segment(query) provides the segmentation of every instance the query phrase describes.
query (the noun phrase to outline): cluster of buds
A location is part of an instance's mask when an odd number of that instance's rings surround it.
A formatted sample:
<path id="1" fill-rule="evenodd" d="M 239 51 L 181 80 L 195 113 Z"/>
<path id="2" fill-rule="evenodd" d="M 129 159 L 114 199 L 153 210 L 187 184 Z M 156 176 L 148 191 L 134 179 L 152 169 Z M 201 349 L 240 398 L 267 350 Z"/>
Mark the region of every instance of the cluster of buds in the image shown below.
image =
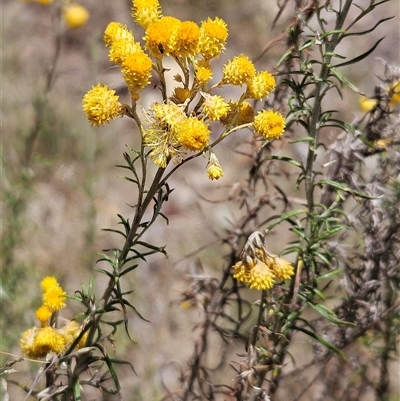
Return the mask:
<path id="1" fill-rule="evenodd" d="M 285 119 L 280 113 L 273 110 L 261 110 L 257 115 L 248 100 L 265 99 L 274 91 L 276 84 L 273 75 L 266 71 L 257 71 L 251 60 L 243 54 L 234 57 L 225 64 L 219 82 L 213 82 L 214 71 L 212 65 L 213 59 L 218 58 L 225 48 L 228 35 L 227 25 L 221 18 L 209 19 L 198 24 L 192 21 L 182 21 L 176 18 L 163 15 L 158 0 L 133 0 L 132 15 L 136 23 L 144 29 L 144 45 L 136 41 L 132 32 L 127 26 L 117 22 L 111 22 L 107 27 L 104 34 L 104 41 L 109 50 L 110 61 L 120 66 L 122 75 L 131 95 L 132 105 L 123 104 L 114 90 L 105 85 L 98 84 L 92 87 L 83 97 L 83 109 L 90 123 L 96 126 L 104 125 L 119 116 L 127 115 L 138 120 L 136 105 L 142 90 L 149 86 L 152 76 L 154 83 L 158 81 L 162 96 L 162 101 L 151 105 L 149 110 L 144 111 L 143 124 L 138 122 L 141 132 L 143 144 L 150 149 L 150 157 L 156 165 L 165 168 L 170 161 L 178 163 L 190 152 L 209 153 L 207 172 L 210 179 L 219 179 L 224 173 L 213 150 L 214 146 L 230 134 L 243 127 L 251 127 L 257 135 L 267 140 L 279 139 L 283 134 L 285 127 Z M 174 74 L 174 87 L 167 89 L 165 76 L 170 70 L 163 66 L 163 62 L 166 57 L 171 57 L 176 63 L 180 73 Z M 228 85 L 245 88 L 237 99 L 227 99 L 216 93 Z M 219 122 L 221 126 L 218 138 L 211 139 L 211 122 Z"/>
<path id="2" fill-rule="evenodd" d="M 24 332 L 20 340 L 20 348 L 27 357 L 36 359 L 46 357 L 49 353 L 60 354 L 67 350 L 81 334 L 82 327 L 75 321 L 63 319 L 63 326 L 59 328 L 57 326 L 61 320 L 58 316 L 58 311 L 66 306 L 65 302 L 66 294 L 65 292 L 54 277 L 48 276 L 43 279 L 41 283 L 43 303 L 36 311 L 36 317 L 40 323 L 40 327 L 33 327 Z M 85 333 L 80 339 L 76 347 L 79 348 L 83 346 L 87 337 Z"/>
<path id="3" fill-rule="evenodd" d="M 265 290 L 272 288 L 275 284 L 276 280 L 287 280 L 294 274 L 293 267 L 288 261 L 270 252 L 266 244 L 265 234 L 256 231 L 248 238 L 241 255 L 241 260 L 233 266 L 233 277 L 239 282 L 245 283 L 250 289 Z"/>

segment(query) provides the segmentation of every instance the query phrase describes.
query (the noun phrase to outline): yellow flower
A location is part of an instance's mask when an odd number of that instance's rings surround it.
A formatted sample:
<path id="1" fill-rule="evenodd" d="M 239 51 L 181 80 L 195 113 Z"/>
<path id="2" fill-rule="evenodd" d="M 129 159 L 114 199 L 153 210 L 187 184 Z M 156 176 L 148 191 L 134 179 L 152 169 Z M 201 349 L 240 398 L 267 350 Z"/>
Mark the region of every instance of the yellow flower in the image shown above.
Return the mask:
<path id="1" fill-rule="evenodd" d="M 256 70 L 253 64 L 246 55 L 240 55 L 235 57 L 227 63 L 224 67 L 224 73 L 222 82 L 234 85 L 239 86 L 245 83 L 251 82 L 251 81 L 255 75 Z"/>
<path id="2" fill-rule="evenodd" d="M 129 42 L 134 43 L 134 37 L 131 31 L 124 25 L 118 22 L 110 22 L 106 28 L 103 38 L 106 46 L 111 46 L 115 41 L 120 40 L 126 40 Z"/>
<path id="3" fill-rule="evenodd" d="M 47 325 L 50 319 L 52 314 L 52 310 L 48 307 L 44 305 L 43 305 L 36 310 L 36 318 L 41 322 L 42 326 L 43 326 Z"/>
<path id="4" fill-rule="evenodd" d="M 102 86 L 98 84 L 92 87 L 84 96 L 82 102 L 84 111 L 90 123 L 96 126 L 105 125 L 105 123 L 110 121 L 123 114 L 123 107 L 119 101 L 119 97 L 115 95 L 115 91 L 108 88 L 106 85 Z"/>
<path id="5" fill-rule="evenodd" d="M 77 4 L 69 4 L 64 8 L 63 13 L 63 18 L 65 22 L 68 27 L 73 29 L 78 28 L 86 24 L 89 18 L 89 13 L 87 9 L 81 5 Z"/>
<path id="6" fill-rule="evenodd" d="M 376 99 L 369 99 L 365 97 L 361 97 L 359 100 L 359 104 L 362 110 L 366 112 L 368 112 L 374 109 L 378 103 L 378 100 Z"/>
<path id="7" fill-rule="evenodd" d="M 66 306 L 65 301 L 66 293 L 62 288 L 62 287 L 58 285 L 48 288 L 43 294 L 43 302 L 44 306 L 48 307 L 53 312 L 61 309 L 65 307 Z"/>
<path id="8" fill-rule="evenodd" d="M 169 55 L 175 48 L 176 33 L 181 23 L 181 21 L 173 17 L 165 16 L 148 26 L 146 33 L 144 38 L 146 42 L 146 48 L 150 51 L 152 55 L 158 58 Z"/>
<path id="9" fill-rule="evenodd" d="M 149 84 L 151 75 L 152 66 L 152 62 L 149 56 L 143 52 L 135 53 L 127 56 L 122 63 L 122 73 L 131 93 L 133 93 L 143 88 Z"/>
<path id="10" fill-rule="evenodd" d="M 293 266 L 287 260 L 277 257 L 272 264 L 272 269 L 276 277 L 280 280 L 285 280 L 290 278 L 294 273 Z"/>
<path id="11" fill-rule="evenodd" d="M 203 107 L 202 111 L 205 116 L 211 121 L 216 121 L 222 118 L 226 117 L 230 107 L 224 100 L 221 96 L 216 95 L 212 96 L 206 93 L 201 93 L 205 100 L 203 104 Z"/>
<path id="12" fill-rule="evenodd" d="M 283 116 L 278 112 L 271 110 L 263 110 L 258 113 L 254 120 L 253 124 L 255 133 L 265 139 L 269 140 L 276 139 L 280 138 L 283 134 L 285 129 L 285 120 Z"/>
<path id="13" fill-rule="evenodd" d="M 208 18 L 207 21 L 203 21 L 200 28 L 200 35 L 198 47 L 198 52 L 202 55 L 205 60 L 209 60 L 213 58 L 218 57 L 225 48 L 226 41 L 228 36 L 228 32 L 227 25 L 223 20 L 219 18 L 215 18 L 215 21 Z"/>
<path id="14" fill-rule="evenodd" d="M 211 180 L 217 180 L 223 176 L 224 174 L 221 166 L 216 156 L 212 151 L 210 155 L 209 161 L 207 166 L 207 170 L 208 178 Z"/>
<path id="15" fill-rule="evenodd" d="M 237 280 L 239 282 L 244 282 L 246 281 L 247 271 L 245 264 L 241 261 L 238 261 L 232 268 L 233 272 L 232 274 L 233 278 Z"/>
<path id="16" fill-rule="evenodd" d="M 221 119 L 221 122 L 226 126 L 237 126 L 253 122 L 254 118 L 254 110 L 251 104 L 245 101 L 240 103 L 236 102 L 228 102 L 230 109 L 226 117 Z"/>
<path id="17" fill-rule="evenodd" d="M 176 132 L 177 138 L 182 147 L 188 150 L 193 151 L 199 151 L 205 148 L 209 143 L 210 135 L 210 131 L 208 125 L 203 122 L 195 117 L 190 117 L 175 125 L 174 129 Z"/>
<path id="18" fill-rule="evenodd" d="M 132 16 L 137 24 L 141 26 L 145 29 L 151 24 L 158 20 L 161 16 L 161 8 L 158 0 L 133 0 Z"/>
<path id="19" fill-rule="evenodd" d="M 36 2 L 43 5 L 47 5 L 52 3 L 54 1 L 52 0 L 36 0 Z"/>
<path id="20" fill-rule="evenodd" d="M 205 84 L 211 80 L 213 76 L 213 73 L 210 66 L 208 62 L 203 60 L 200 60 L 197 64 L 195 68 L 195 78 L 199 86 L 200 85 L 201 86 Z"/>
<path id="21" fill-rule="evenodd" d="M 176 56 L 186 57 L 195 55 L 197 51 L 197 47 L 199 39 L 200 34 L 200 30 L 198 26 L 194 22 L 190 21 L 183 21 L 178 27 L 176 34 L 176 39 L 173 44 L 172 53 Z"/>
<path id="22" fill-rule="evenodd" d="M 52 287 L 57 286 L 59 286 L 59 284 L 57 280 L 54 276 L 47 276 L 42 280 L 41 285 L 42 291 L 45 292 Z"/>
<path id="23" fill-rule="evenodd" d="M 249 271 L 246 277 L 246 284 L 250 289 L 265 290 L 272 288 L 274 286 L 274 282 L 275 276 L 273 272 L 268 265 L 260 261 L 257 261 L 253 268 Z"/>
<path id="24" fill-rule="evenodd" d="M 133 38 L 118 39 L 114 40 L 110 47 L 109 56 L 109 60 L 117 64 L 122 64 L 126 57 L 130 55 L 135 53 L 139 53 L 143 52 L 139 43 L 134 42 Z"/>
<path id="25" fill-rule="evenodd" d="M 256 74 L 248 83 L 248 87 L 246 93 L 248 97 L 261 100 L 261 99 L 266 97 L 275 89 L 276 85 L 274 77 L 268 71 L 263 71 Z"/>
<path id="26" fill-rule="evenodd" d="M 60 334 L 57 330 L 49 326 L 38 328 L 33 343 L 33 347 L 38 358 L 46 356 L 49 352 L 60 353 L 65 348 L 66 342 L 64 336 Z"/>
<path id="27" fill-rule="evenodd" d="M 59 333 L 53 328 L 49 326 L 38 328 L 34 327 L 27 330 L 22 334 L 20 341 L 20 347 L 23 353 L 30 358 L 42 358 L 51 352 L 58 353 L 62 352 L 66 344 L 64 336 Z"/>

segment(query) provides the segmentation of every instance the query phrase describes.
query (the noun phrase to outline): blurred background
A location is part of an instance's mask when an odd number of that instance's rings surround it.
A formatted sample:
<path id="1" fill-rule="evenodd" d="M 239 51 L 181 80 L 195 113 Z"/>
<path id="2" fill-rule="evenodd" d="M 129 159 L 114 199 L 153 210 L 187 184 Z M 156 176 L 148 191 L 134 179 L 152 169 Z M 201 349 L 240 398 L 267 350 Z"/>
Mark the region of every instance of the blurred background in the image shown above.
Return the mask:
<path id="1" fill-rule="evenodd" d="M 139 143 L 137 130 L 131 120 L 123 117 L 102 128 L 91 127 L 81 110 L 82 97 L 91 86 L 100 83 L 119 89 L 123 82 L 119 70 L 110 63 L 102 38 L 105 27 L 112 21 L 122 22 L 132 29 L 137 40 L 144 35 L 142 28 L 134 25 L 130 14 L 131 2 L 126 0 L 80 0 L 90 13 L 88 24 L 76 29 L 58 26 L 53 6 L 14 0 L 2 0 L 2 65 L 2 201 L 1 348 L 1 367 L 9 357 L 5 352 L 21 356 L 18 344 L 21 333 L 35 324 L 34 310 L 41 304 L 39 283 L 45 275 L 55 275 L 69 294 L 77 290 L 94 275 L 96 288 L 102 293 L 105 281 L 94 269 L 100 250 L 120 246 L 119 238 L 101 229 L 117 227 L 117 212 L 128 218 L 134 214 L 130 205 L 135 201 L 135 188 L 119 177 L 125 172 L 114 166 L 123 162 L 122 154 L 128 145 L 134 148 Z M 134 290 L 132 302 L 150 323 L 145 322 L 134 316 L 130 323 L 131 334 L 136 343 L 132 344 L 124 334 L 116 337 L 115 354 L 127 359 L 135 366 L 137 375 L 122 367 L 121 380 L 125 399 L 161 399 L 164 391 L 161 378 L 168 382 L 169 389 L 179 385 L 179 374 L 173 369 L 163 369 L 170 360 L 183 365 L 192 353 L 199 311 L 182 308 L 181 300 L 188 283 L 187 276 L 197 272 L 196 260 L 208 274 L 219 274 L 225 252 L 217 240 L 240 214 L 238 205 L 227 200 L 246 177 L 250 166 L 248 158 L 236 152 L 251 138 L 251 132 L 240 132 L 222 144 L 217 153 L 226 175 L 217 182 L 209 181 L 206 174 L 207 159 L 199 159 L 179 170 L 170 183 L 174 190 L 164 212 L 169 218 L 169 226 L 162 220 L 151 232 L 151 241 L 161 246 L 166 244 L 169 257 L 155 256 L 133 273 L 126 286 Z M 217 16 L 228 22 L 229 34 L 226 52 L 213 64 L 222 66 L 230 57 L 243 53 L 256 60 L 256 67 L 274 72 L 274 67 L 285 49 L 278 45 L 262 55 L 264 47 L 284 32 L 293 20 L 294 1 L 290 0 L 274 27 L 272 23 L 280 7 L 275 0 L 160 0 L 163 14 L 197 22 Z M 379 37 L 386 37 L 368 59 L 343 71 L 347 78 L 368 95 L 372 95 L 385 71 L 381 60 L 399 67 L 399 2 L 391 1 L 363 20 L 362 27 L 371 27 L 380 18 L 395 16 L 370 35 L 354 38 L 355 46 L 349 39 L 342 49 L 344 55 L 355 56 L 370 48 Z M 342 119 L 351 123 L 361 112 L 358 105 L 359 96 L 345 89 L 345 100 L 336 99 L 331 108 L 340 110 Z M 38 364 L 18 364 L 16 376 L 27 386 L 31 385 Z M 48 73 L 57 48 L 60 52 L 55 66 L 52 88 L 47 90 Z M 156 100 L 157 94 L 153 88 L 143 92 L 141 101 L 146 104 Z M 65 313 L 70 319 L 80 311 L 79 305 L 71 301 Z M 24 392 L 10 387 L 10 400 L 24 400 Z M 296 352 L 307 354 L 311 347 L 303 340 Z M 278 237 L 270 250 L 280 253 L 283 243 Z M 235 375 L 228 365 L 225 372 L 228 382 Z M 276 144 L 276 153 L 285 154 L 284 145 Z M 288 190 L 294 197 L 298 196 L 294 187 Z M 369 0 L 359 0 L 358 4 L 368 4 Z M 297 157 L 302 157 L 300 147 Z"/>

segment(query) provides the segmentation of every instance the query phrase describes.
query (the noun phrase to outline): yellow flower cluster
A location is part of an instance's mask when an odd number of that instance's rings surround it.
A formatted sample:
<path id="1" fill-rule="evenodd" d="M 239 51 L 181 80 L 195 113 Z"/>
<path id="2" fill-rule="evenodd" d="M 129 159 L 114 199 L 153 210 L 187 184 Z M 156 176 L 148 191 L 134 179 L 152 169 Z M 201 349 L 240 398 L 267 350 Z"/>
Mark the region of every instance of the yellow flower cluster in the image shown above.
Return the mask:
<path id="1" fill-rule="evenodd" d="M 252 99 L 263 100 L 273 92 L 276 86 L 275 78 L 267 71 L 257 71 L 252 61 L 245 55 L 241 54 L 230 59 L 223 68 L 221 81 L 211 84 L 214 74 L 211 63 L 224 51 L 228 35 L 227 25 L 221 18 L 208 19 L 198 24 L 192 21 L 182 21 L 175 17 L 163 15 L 158 0 L 133 0 L 132 15 L 136 23 L 144 28 L 144 47 L 135 41 L 134 35 L 125 25 L 112 21 L 107 27 L 104 34 L 104 41 L 109 50 L 109 59 L 121 67 L 121 72 L 131 94 L 132 106 L 122 105 L 113 91 L 105 86 L 96 85 L 83 97 L 83 108 L 91 125 L 103 125 L 118 116 L 125 114 L 137 120 L 136 104 L 140 97 L 139 92 L 149 85 L 153 73 L 152 83 L 161 90 L 163 97 L 162 102 L 153 103 L 144 113 L 145 122 L 139 124 L 144 145 L 150 149 L 150 157 L 156 165 L 164 168 L 171 162 L 180 163 L 188 152 L 209 152 L 209 161 L 207 165 L 207 175 L 212 181 L 223 176 L 222 168 L 212 150 L 215 145 L 242 126 L 252 127 L 257 135 L 269 140 L 278 139 L 283 134 L 285 127 L 285 120 L 281 114 L 272 110 L 260 112 L 256 117 L 253 107 L 247 100 Z M 164 57 L 173 57 L 181 71 L 173 76 L 175 86 L 168 89 L 166 77 L 169 71 L 163 65 Z M 227 99 L 213 91 L 221 89 L 226 85 L 246 86 L 238 100 Z M 210 126 L 212 122 L 220 122 L 224 133 L 212 144 Z"/>
<path id="2" fill-rule="evenodd" d="M 58 311 L 66 306 L 65 301 L 66 293 L 59 284 L 55 277 L 47 276 L 42 280 L 41 285 L 43 293 L 43 303 L 36 311 L 36 316 L 42 327 L 33 327 L 25 331 L 22 335 L 20 341 L 20 345 L 21 349 L 26 356 L 30 358 L 42 358 L 51 352 L 58 354 L 67 349 L 78 337 L 81 333 L 82 328 L 76 321 L 67 321 L 62 328 L 56 328 L 52 327 L 52 319 Z M 78 349 L 84 345 L 87 336 L 88 335 L 84 334 L 77 345 Z"/>
<path id="3" fill-rule="evenodd" d="M 277 280 L 283 281 L 289 279 L 294 273 L 292 265 L 286 260 L 271 253 L 265 243 L 265 238 L 263 234 L 259 232 L 254 232 L 249 238 L 243 250 L 241 260 L 232 267 L 232 275 L 237 281 L 245 283 L 250 289 L 265 290 L 272 288 Z"/>

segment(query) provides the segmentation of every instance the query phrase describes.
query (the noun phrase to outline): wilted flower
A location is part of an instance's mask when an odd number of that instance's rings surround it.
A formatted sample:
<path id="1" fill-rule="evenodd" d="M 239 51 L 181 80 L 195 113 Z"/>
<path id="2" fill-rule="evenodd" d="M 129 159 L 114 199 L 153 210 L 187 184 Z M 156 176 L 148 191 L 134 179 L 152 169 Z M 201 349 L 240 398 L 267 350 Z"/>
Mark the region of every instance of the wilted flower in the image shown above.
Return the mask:
<path id="1" fill-rule="evenodd" d="M 259 232 L 254 232 L 248 239 L 242 252 L 241 260 L 232 267 L 232 276 L 239 282 L 243 282 L 251 289 L 264 290 L 272 288 L 277 280 L 285 280 L 290 278 L 294 273 L 292 265 L 288 261 L 277 256 L 271 253 L 266 245 L 265 235 Z"/>

